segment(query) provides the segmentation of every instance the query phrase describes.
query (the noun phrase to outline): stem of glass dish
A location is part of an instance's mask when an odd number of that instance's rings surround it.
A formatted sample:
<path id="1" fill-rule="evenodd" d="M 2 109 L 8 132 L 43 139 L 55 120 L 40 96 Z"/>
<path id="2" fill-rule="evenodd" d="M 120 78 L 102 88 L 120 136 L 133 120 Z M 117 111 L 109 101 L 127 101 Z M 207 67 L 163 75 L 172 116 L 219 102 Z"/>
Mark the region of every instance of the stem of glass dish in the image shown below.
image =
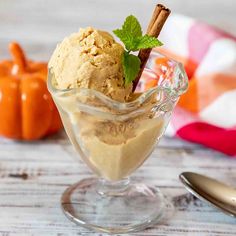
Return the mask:
<path id="1" fill-rule="evenodd" d="M 129 177 L 116 181 L 110 181 L 102 178 L 98 180 L 97 190 L 98 194 L 102 195 L 111 196 L 121 196 L 125 194 L 129 187 L 130 183 L 130 179 Z"/>

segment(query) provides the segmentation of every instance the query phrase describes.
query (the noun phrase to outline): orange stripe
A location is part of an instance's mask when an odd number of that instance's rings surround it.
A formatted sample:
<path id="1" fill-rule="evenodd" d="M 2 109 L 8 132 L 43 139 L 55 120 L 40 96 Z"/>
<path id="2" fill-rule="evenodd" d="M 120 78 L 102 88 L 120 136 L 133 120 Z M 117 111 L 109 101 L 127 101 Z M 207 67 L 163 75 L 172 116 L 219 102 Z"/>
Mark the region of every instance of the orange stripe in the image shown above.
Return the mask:
<path id="1" fill-rule="evenodd" d="M 198 113 L 199 112 L 198 97 L 198 91 L 197 80 L 194 78 L 192 78 L 189 82 L 189 87 L 187 92 L 181 96 L 179 101 L 177 105 L 189 111 L 194 113 Z"/>
<path id="2" fill-rule="evenodd" d="M 197 78 L 198 89 L 198 93 L 199 109 L 201 110 L 208 106 L 210 104 L 218 97 L 224 93 L 231 90 L 236 89 L 236 74 L 235 76 L 223 74 L 217 73 L 219 74 L 213 74 Z"/>
<path id="3" fill-rule="evenodd" d="M 189 83 L 189 88 L 187 92 L 183 95 L 182 95 L 178 104 L 180 106 L 184 108 L 189 111 L 196 113 L 202 110 L 208 106 L 210 104 L 218 97 L 224 93 L 231 90 L 236 89 L 236 76 L 229 75 L 223 74 L 212 74 L 206 76 L 195 78 L 193 77 Z"/>

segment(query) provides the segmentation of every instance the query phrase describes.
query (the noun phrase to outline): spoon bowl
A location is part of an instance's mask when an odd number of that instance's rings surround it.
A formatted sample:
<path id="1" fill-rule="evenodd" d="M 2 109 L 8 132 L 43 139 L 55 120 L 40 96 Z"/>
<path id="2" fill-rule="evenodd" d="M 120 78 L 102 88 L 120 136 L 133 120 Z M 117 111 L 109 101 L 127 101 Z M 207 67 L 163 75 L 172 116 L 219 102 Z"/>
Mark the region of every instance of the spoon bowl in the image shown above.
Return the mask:
<path id="1" fill-rule="evenodd" d="M 225 213 L 231 216 L 236 217 L 236 189 L 223 183 L 209 177 L 195 173 L 191 172 L 184 172 L 180 174 L 179 178 L 180 180 L 184 185 L 188 191 L 201 200 L 202 200 L 206 201 L 220 210 Z"/>

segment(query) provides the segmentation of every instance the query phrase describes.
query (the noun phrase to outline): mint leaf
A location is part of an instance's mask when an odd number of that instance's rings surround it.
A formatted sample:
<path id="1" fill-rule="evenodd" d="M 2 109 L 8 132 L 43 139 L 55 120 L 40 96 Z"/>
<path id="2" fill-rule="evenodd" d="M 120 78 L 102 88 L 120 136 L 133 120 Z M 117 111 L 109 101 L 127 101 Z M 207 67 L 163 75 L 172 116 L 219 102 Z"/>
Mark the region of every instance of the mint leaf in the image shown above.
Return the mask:
<path id="1" fill-rule="evenodd" d="M 141 37 L 137 40 L 137 44 L 135 46 L 137 50 L 142 49 L 153 48 L 158 46 L 162 46 L 164 44 L 156 38 L 148 35 L 145 35 Z"/>
<path id="2" fill-rule="evenodd" d="M 139 72 L 140 68 L 141 61 L 140 61 L 139 57 L 128 53 L 128 52 L 125 51 L 122 58 L 122 63 L 124 72 L 125 80 L 125 85 L 127 85 L 133 81 L 134 81 Z"/>
<path id="3" fill-rule="evenodd" d="M 136 41 L 138 37 L 142 37 L 142 33 L 141 26 L 137 19 L 132 15 L 131 15 L 127 17 L 121 29 L 114 30 L 113 33 L 123 42 L 125 46 L 128 51 L 138 51 L 135 49 L 137 42 Z"/>
<path id="4" fill-rule="evenodd" d="M 114 30 L 113 33 L 124 43 L 125 47 L 128 51 L 132 51 L 132 49 L 134 45 L 134 38 L 128 34 L 123 30 L 121 29 L 116 29 L 118 30 Z"/>
<path id="5" fill-rule="evenodd" d="M 138 37 L 142 36 L 142 33 L 141 26 L 136 17 L 132 15 L 131 15 L 127 17 L 122 27 L 122 30 L 129 34 L 134 38 L 134 37 Z"/>

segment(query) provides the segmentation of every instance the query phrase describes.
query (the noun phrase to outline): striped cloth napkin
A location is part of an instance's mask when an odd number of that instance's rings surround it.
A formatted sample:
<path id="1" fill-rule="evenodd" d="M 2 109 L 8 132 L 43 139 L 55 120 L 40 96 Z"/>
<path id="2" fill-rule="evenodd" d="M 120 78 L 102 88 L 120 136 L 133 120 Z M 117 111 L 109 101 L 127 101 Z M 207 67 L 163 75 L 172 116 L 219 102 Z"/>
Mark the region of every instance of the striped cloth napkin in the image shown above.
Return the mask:
<path id="1" fill-rule="evenodd" d="M 228 34 L 218 29 L 190 18 L 179 15 L 173 15 L 167 21 L 159 39 L 165 44 L 163 49 L 157 49 L 162 53 L 173 59 L 182 62 L 189 78 L 189 87 L 188 92 L 181 97 L 179 102 L 175 109 L 169 126 L 167 130 L 167 135 L 172 136 L 176 136 L 189 141 L 199 143 L 222 152 L 229 155 L 236 156 L 236 37 Z"/>

